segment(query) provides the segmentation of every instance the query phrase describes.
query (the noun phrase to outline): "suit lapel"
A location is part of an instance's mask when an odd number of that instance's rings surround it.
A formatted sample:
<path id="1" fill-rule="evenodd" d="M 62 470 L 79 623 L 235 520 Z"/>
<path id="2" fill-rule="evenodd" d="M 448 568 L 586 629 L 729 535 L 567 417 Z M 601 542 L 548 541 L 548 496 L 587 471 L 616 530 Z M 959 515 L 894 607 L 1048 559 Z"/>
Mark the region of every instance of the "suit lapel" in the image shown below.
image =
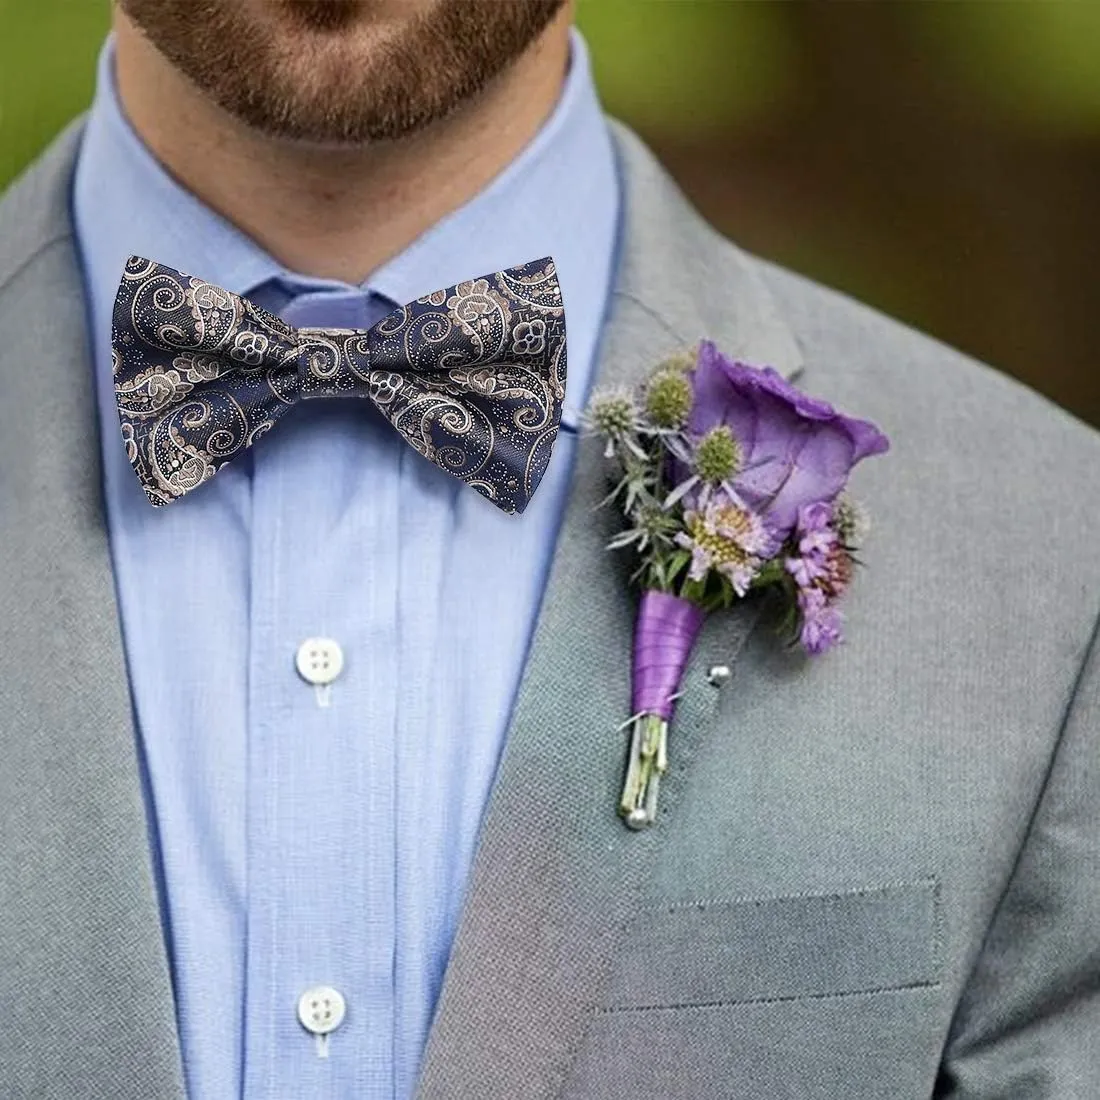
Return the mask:
<path id="1" fill-rule="evenodd" d="M 660 819 L 656 828 L 635 835 L 615 817 L 626 738 L 617 729 L 629 712 L 629 670 L 635 599 L 626 584 L 626 570 L 603 548 L 616 528 L 610 509 L 593 510 L 607 489 L 599 441 L 581 439 L 569 504 L 560 533 L 529 659 L 479 839 L 462 915 L 421 1069 L 417 1100 L 534 1100 L 559 1095 L 584 1028 L 586 1008 L 598 999 L 606 965 L 666 829 L 675 828 L 676 804 L 695 749 L 707 732 L 718 694 L 705 678 L 712 663 L 731 664 L 755 622 L 759 606 L 749 604 L 708 621 L 691 662 L 670 739 L 671 771 L 662 785 Z M 624 245 L 597 369 L 596 386 L 636 383 L 664 354 L 709 335 L 726 351 L 752 362 L 769 362 L 791 378 L 799 369 L 799 351 L 748 260 L 701 222 L 635 136 L 614 126 L 625 193 Z"/>
<path id="2" fill-rule="evenodd" d="M 0 726 L 0 912 L 0 1001 L 6 1008 L 0 1034 L 0 1091 L 6 1097 L 98 1096 L 170 1099 L 184 1095 L 172 992 L 157 905 L 102 500 L 95 395 L 85 333 L 84 295 L 71 235 L 67 193 L 79 134 L 74 126 L 4 201 L 0 214 L 0 333 L 0 371 L 6 391 L 0 407 Z"/>

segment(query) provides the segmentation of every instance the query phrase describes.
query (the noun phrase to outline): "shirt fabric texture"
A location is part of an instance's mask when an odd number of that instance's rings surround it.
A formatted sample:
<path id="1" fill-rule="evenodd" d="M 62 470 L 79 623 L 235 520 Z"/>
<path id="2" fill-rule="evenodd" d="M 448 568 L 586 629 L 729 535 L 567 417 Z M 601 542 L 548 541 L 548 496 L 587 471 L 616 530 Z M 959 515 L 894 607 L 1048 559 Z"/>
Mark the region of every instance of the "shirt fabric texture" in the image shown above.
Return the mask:
<path id="1" fill-rule="evenodd" d="M 87 290 L 102 444 L 106 514 L 164 928 L 172 971 L 188 1095 L 194 1100 L 288 1096 L 390 1098 L 411 1097 L 461 907 L 466 879 L 535 622 L 574 464 L 578 412 L 587 397 L 617 253 L 621 193 L 610 136 L 594 90 L 584 42 L 574 30 L 568 75 L 554 112 L 522 153 L 479 194 L 356 286 L 291 273 L 175 181 L 145 148 L 124 117 L 113 81 L 113 40 L 106 42 L 73 185 L 73 210 Z M 124 453 L 112 383 L 110 337 L 114 294 L 129 254 L 143 255 L 232 290 L 298 325 L 366 328 L 403 303 L 450 284 L 549 254 L 556 260 L 567 313 L 569 373 L 562 425 L 545 478 L 522 516 L 509 516 L 408 447 L 366 400 L 320 399 L 305 403 L 210 481 L 165 509 L 151 508 Z M 322 1057 L 295 1012 L 302 991 L 331 984 L 347 999 L 347 1015 Z M 346 662 L 325 705 L 295 670 L 295 652 L 310 636 L 335 639 Z"/>

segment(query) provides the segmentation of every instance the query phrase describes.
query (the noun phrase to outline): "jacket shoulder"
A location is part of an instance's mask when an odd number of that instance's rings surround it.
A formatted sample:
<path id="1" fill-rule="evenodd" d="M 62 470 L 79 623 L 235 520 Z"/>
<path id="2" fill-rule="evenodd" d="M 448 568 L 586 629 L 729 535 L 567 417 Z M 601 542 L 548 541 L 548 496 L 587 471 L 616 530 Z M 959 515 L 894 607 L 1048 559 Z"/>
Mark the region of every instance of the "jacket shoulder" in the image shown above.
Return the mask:
<path id="1" fill-rule="evenodd" d="M 875 521 L 875 544 L 896 581 L 901 577 L 918 597 L 952 614 L 980 603 L 991 630 L 1002 629 L 1000 613 L 1029 616 L 1030 632 L 1058 631 L 1080 654 L 1100 609 L 1100 432 L 1014 378 L 845 295 L 766 261 L 754 261 L 801 350 L 805 369 L 799 385 L 846 412 L 875 422 L 891 440 L 890 453 L 862 464 L 853 472 L 852 491 L 870 505 Z"/>
<path id="2" fill-rule="evenodd" d="M 885 407 L 884 417 L 902 430 L 932 431 L 935 424 L 959 427 L 960 447 L 965 439 L 979 441 L 993 434 L 1019 438 L 1037 433 L 1046 440 L 1094 464 L 1100 462 L 1100 431 L 1008 374 L 843 293 L 757 256 L 750 259 L 773 295 L 779 312 L 791 327 L 804 353 L 810 388 L 829 387 L 822 395 L 840 390 L 860 406 L 869 401 Z"/>
<path id="3" fill-rule="evenodd" d="M 25 169 L 0 196 L 0 294 L 43 254 L 59 243 L 71 244 L 73 232 L 70 204 L 70 187 L 83 127 L 83 118 L 73 121 L 59 134 L 41 156 Z"/>

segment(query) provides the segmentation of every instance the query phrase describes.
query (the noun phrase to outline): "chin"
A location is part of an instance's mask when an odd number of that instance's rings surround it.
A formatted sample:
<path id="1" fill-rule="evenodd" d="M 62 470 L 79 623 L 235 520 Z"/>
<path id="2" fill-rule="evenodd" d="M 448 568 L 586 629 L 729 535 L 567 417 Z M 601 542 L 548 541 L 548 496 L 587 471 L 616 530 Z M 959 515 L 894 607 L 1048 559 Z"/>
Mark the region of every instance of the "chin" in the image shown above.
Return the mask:
<path id="1" fill-rule="evenodd" d="M 165 58 L 211 100 L 255 131 L 274 137 L 323 144 L 349 146 L 403 137 L 449 116 L 522 55 L 565 6 L 565 0 L 203 0 L 200 16 L 192 5 L 161 0 L 118 0 L 122 12 Z"/>

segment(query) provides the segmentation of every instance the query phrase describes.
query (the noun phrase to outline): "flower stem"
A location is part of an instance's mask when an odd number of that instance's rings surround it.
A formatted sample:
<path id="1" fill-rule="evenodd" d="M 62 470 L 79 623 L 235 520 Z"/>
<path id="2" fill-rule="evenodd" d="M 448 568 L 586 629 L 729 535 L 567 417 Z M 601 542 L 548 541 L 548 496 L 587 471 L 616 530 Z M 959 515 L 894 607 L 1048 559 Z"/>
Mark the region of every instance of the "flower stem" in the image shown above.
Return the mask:
<path id="1" fill-rule="evenodd" d="M 627 771 L 618 811 L 630 828 L 640 829 L 653 822 L 655 818 L 660 777 L 667 768 L 667 721 L 657 714 L 643 713 L 631 723 L 631 744 L 628 759 Z"/>
<path id="2" fill-rule="evenodd" d="M 631 742 L 619 812 L 630 828 L 641 829 L 655 820 L 660 777 L 667 767 L 667 732 L 690 653 L 703 624 L 705 613 L 698 605 L 668 592 L 651 590 L 644 592 L 638 610 L 632 660 L 632 701 Z"/>

